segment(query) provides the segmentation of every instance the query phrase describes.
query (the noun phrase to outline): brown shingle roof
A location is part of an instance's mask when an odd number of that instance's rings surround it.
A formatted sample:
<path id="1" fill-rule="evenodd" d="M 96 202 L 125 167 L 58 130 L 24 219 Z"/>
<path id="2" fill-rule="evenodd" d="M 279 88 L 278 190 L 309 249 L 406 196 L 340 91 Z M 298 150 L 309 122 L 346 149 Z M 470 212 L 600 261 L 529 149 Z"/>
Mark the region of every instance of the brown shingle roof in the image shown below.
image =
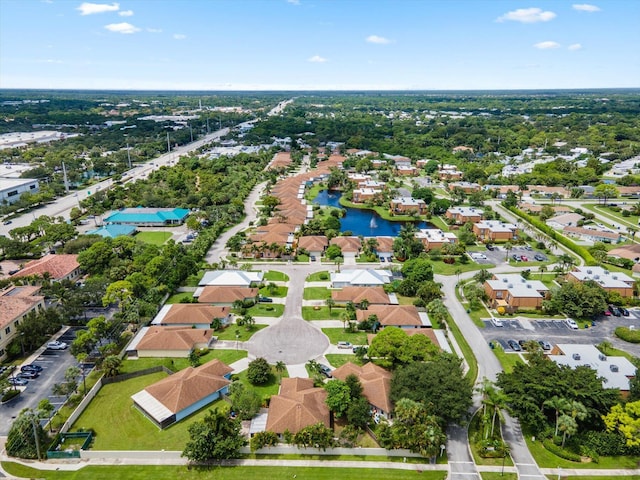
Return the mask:
<path id="1" fill-rule="evenodd" d="M 370 305 L 378 304 L 389 305 L 390 303 L 389 297 L 382 287 L 345 287 L 341 290 L 331 292 L 332 299 L 338 302 L 346 302 L 351 301 L 354 303 L 359 303 L 366 299 Z"/>
<path id="2" fill-rule="evenodd" d="M 36 305 L 44 300 L 44 296 L 39 296 L 33 295 L 39 291 L 40 287 L 33 287 L 29 286 L 21 287 L 14 287 L 12 286 L 0 292 L 0 328 L 4 329 L 8 325 L 13 321 L 33 309 Z"/>
<path id="3" fill-rule="evenodd" d="M 330 244 L 333 245 L 338 245 L 341 249 L 342 252 L 359 252 L 362 246 L 360 238 L 355 236 L 339 236 L 331 239 Z"/>
<path id="4" fill-rule="evenodd" d="M 147 332 L 137 345 L 137 351 L 154 350 L 165 350 L 169 351 L 180 350 L 191 350 L 198 344 L 207 343 L 212 339 L 212 330 L 208 329 L 196 329 L 181 327 L 160 327 L 152 326 Z"/>
<path id="5" fill-rule="evenodd" d="M 11 277 L 21 277 L 33 275 L 43 276 L 45 272 L 49 273 L 52 279 L 56 280 L 61 279 L 69 275 L 80 266 L 77 260 L 77 255 L 73 254 L 48 254 L 40 259 L 28 262 L 23 269 L 16 273 Z"/>
<path id="6" fill-rule="evenodd" d="M 179 412 L 208 396 L 222 389 L 232 382 L 223 376 L 232 372 L 232 368 L 217 359 L 215 359 L 196 368 L 188 367 L 144 389 L 173 413 Z"/>
<path id="7" fill-rule="evenodd" d="M 348 362 L 332 372 L 333 377 L 344 381 L 348 375 L 353 374 L 358 378 L 363 388 L 363 395 L 366 397 L 370 404 L 386 412 L 390 412 L 393 408 L 389 395 L 390 394 L 392 373 L 372 363 L 368 363 L 361 367 L 350 362 Z"/>
<path id="8" fill-rule="evenodd" d="M 607 252 L 608 255 L 623 258 L 636 261 L 635 260 L 640 257 L 640 244 L 632 244 L 634 245 L 629 245 L 618 247 Z"/>
<path id="9" fill-rule="evenodd" d="M 375 250 L 379 253 L 386 253 L 393 252 L 393 247 L 394 237 L 383 236 L 375 237 L 378 245 Z"/>
<path id="10" fill-rule="evenodd" d="M 173 304 L 162 320 L 161 324 L 165 325 L 172 324 L 183 324 L 187 325 L 202 324 L 210 324 L 214 318 L 225 318 L 230 312 L 229 306 L 219 306 L 196 304 Z"/>
<path id="11" fill-rule="evenodd" d="M 322 422 L 326 427 L 330 427 L 330 413 L 325 401 L 328 393 L 322 388 L 313 387 L 313 380 L 305 378 L 282 378 L 279 394 L 271 397 L 267 419 L 266 430 L 281 434 L 288 430 L 294 434 L 306 427 Z"/>
<path id="12" fill-rule="evenodd" d="M 370 305 L 367 310 L 357 310 L 356 314 L 358 322 L 365 320 L 371 315 L 376 315 L 381 326 L 422 326 L 422 322 L 419 316 L 419 313 L 416 307 L 412 305 Z"/>
<path id="13" fill-rule="evenodd" d="M 322 235 L 315 235 L 313 236 L 303 236 L 298 239 L 298 248 L 302 248 L 308 251 L 323 251 L 328 245 L 328 240 L 326 236 Z"/>
<path id="14" fill-rule="evenodd" d="M 220 286 L 205 286 L 197 299 L 201 303 L 232 303 L 236 300 L 241 300 L 258 297 L 258 288 L 227 287 Z"/>

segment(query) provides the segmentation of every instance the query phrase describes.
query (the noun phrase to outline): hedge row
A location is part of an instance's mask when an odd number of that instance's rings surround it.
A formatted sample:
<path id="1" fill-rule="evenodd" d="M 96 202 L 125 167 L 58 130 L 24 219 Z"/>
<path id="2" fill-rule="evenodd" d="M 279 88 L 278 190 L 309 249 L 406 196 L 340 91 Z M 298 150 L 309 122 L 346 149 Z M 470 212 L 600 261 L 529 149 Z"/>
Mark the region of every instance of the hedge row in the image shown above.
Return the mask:
<path id="1" fill-rule="evenodd" d="M 514 207 L 506 207 L 512 212 L 522 218 L 536 228 L 554 240 L 566 247 L 573 252 L 584 259 L 586 265 L 595 265 L 598 263 L 587 249 L 575 243 L 563 235 L 559 233 L 537 218 L 522 211 Z"/>
<path id="2" fill-rule="evenodd" d="M 617 327 L 615 330 L 615 335 L 621 339 L 630 343 L 640 343 L 640 330 L 632 330 L 627 327 Z"/>
<path id="3" fill-rule="evenodd" d="M 577 462 L 581 462 L 581 456 L 577 454 L 567 451 L 560 446 L 556 445 L 551 439 L 545 439 L 543 442 L 545 449 L 559 457 L 570 461 Z"/>

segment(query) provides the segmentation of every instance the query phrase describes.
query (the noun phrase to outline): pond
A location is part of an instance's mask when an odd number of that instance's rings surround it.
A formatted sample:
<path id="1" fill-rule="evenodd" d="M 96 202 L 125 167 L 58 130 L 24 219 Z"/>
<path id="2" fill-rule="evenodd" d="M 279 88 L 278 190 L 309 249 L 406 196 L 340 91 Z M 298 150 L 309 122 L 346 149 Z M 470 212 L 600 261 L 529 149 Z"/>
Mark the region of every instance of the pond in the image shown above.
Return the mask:
<path id="1" fill-rule="evenodd" d="M 334 192 L 330 192 L 327 190 L 322 190 L 312 203 L 323 206 L 330 206 L 345 209 L 347 213 L 340 219 L 341 225 L 341 232 L 351 231 L 354 236 L 362 235 L 366 237 L 373 236 L 391 236 L 395 237 L 399 234 L 401 227 L 407 223 L 412 223 L 418 228 L 433 228 L 433 226 L 427 222 L 422 221 L 418 222 L 411 222 L 391 221 L 381 218 L 374 210 L 367 210 L 345 207 L 341 206 L 339 202 L 341 194 Z"/>

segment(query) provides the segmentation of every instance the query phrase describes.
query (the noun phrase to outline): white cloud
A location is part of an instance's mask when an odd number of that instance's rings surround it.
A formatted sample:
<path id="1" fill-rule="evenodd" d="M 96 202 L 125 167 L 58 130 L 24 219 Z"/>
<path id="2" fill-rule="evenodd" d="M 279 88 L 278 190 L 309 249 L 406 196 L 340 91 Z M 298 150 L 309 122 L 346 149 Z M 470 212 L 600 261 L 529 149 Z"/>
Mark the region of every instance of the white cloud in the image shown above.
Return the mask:
<path id="1" fill-rule="evenodd" d="M 287 3 L 294 5 L 300 5 L 300 0 L 287 0 Z"/>
<path id="2" fill-rule="evenodd" d="M 391 40 L 387 39 L 387 38 L 376 35 L 371 35 L 366 38 L 366 42 L 377 44 L 387 44 L 391 43 Z"/>
<path id="3" fill-rule="evenodd" d="M 146 31 L 150 33 L 162 33 L 162 29 L 151 28 L 147 28 Z"/>
<path id="4" fill-rule="evenodd" d="M 173 38 L 176 40 L 183 40 L 187 38 L 187 36 L 183 34 L 173 34 Z"/>
<path id="5" fill-rule="evenodd" d="M 543 50 L 559 48 L 560 44 L 554 41 L 545 41 L 534 44 L 534 47 Z"/>
<path id="6" fill-rule="evenodd" d="M 497 19 L 498 22 L 511 21 L 515 21 L 523 23 L 533 23 L 550 21 L 556 17 L 556 13 L 549 11 L 544 11 L 539 8 L 527 8 L 525 9 L 519 9 L 508 12 Z"/>
<path id="7" fill-rule="evenodd" d="M 572 51 L 576 51 L 582 49 L 582 45 L 580 43 L 576 43 L 568 46 L 568 50 Z"/>
<path id="8" fill-rule="evenodd" d="M 100 4 L 94 3 L 84 2 L 76 9 L 80 11 L 80 15 L 89 15 L 110 12 L 119 11 L 119 3 L 105 4 Z"/>
<path id="9" fill-rule="evenodd" d="M 314 55 L 308 59 L 309 62 L 316 63 L 323 63 L 328 61 L 329 60 L 325 58 L 318 55 Z"/>
<path id="10" fill-rule="evenodd" d="M 105 29 L 115 33 L 128 34 L 132 34 L 140 31 L 140 28 L 136 27 L 132 24 L 125 22 L 117 23 L 105 25 Z"/>
<path id="11" fill-rule="evenodd" d="M 135 15 L 133 14 L 135 13 L 131 10 L 123 10 L 123 11 L 118 12 L 119 16 L 127 17 Z"/>
<path id="12" fill-rule="evenodd" d="M 572 7 L 575 10 L 587 12 L 591 13 L 600 11 L 600 8 L 597 6 L 589 4 L 573 4 Z"/>

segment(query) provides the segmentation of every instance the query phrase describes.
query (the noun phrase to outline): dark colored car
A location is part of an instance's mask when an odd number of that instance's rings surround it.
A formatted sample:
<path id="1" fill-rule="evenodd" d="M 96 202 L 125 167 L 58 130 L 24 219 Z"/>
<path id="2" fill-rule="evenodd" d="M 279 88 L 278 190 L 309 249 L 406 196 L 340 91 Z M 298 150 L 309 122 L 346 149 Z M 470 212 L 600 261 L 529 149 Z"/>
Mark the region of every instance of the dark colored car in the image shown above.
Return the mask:
<path id="1" fill-rule="evenodd" d="M 511 339 L 507 341 L 508 345 L 515 351 L 522 351 L 522 349 L 520 345 L 515 340 Z"/>
<path id="2" fill-rule="evenodd" d="M 608 308 L 609 310 L 613 315 L 618 317 L 622 315 L 619 309 L 614 305 L 609 305 Z"/>
<path id="3" fill-rule="evenodd" d="M 25 386 L 28 384 L 28 380 L 16 377 L 10 377 L 7 379 L 9 384 L 16 386 Z"/>
<path id="4" fill-rule="evenodd" d="M 486 247 L 486 249 L 490 251 L 494 251 L 495 250 L 495 246 L 491 244 L 487 244 Z"/>
<path id="5" fill-rule="evenodd" d="M 259 297 L 259 302 L 266 303 L 273 303 L 273 299 L 268 297 Z"/>
<path id="6" fill-rule="evenodd" d="M 39 377 L 39 373 L 35 371 L 34 371 L 26 370 L 28 371 L 23 371 L 15 376 L 17 377 L 15 378 L 30 379 L 34 379 L 38 377 Z"/>
<path id="7" fill-rule="evenodd" d="M 621 307 L 619 309 L 621 312 L 623 316 L 629 316 L 629 310 L 625 308 Z"/>
<path id="8" fill-rule="evenodd" d="M 21 367 L 21 372 L 32 371 L 39 373 L 43 371 L 43 369 L 41 366 L 34 364 L 28 364 L 30 365 L 25 365 Z"/>
<path id="9" fill-rule="evenodd" d="M 516 254 L 513 254 L 512 256 L 513 260 L 517 262 L 520 261 L 520 256 Z"/>
<path id="10" fill-rule="evenodd" d="M 545 261 L 546 259 L 547 258 L 543 255 L 541 254 L 535 254 L 534 257 L 535 260 L 538 261 Z"/>

